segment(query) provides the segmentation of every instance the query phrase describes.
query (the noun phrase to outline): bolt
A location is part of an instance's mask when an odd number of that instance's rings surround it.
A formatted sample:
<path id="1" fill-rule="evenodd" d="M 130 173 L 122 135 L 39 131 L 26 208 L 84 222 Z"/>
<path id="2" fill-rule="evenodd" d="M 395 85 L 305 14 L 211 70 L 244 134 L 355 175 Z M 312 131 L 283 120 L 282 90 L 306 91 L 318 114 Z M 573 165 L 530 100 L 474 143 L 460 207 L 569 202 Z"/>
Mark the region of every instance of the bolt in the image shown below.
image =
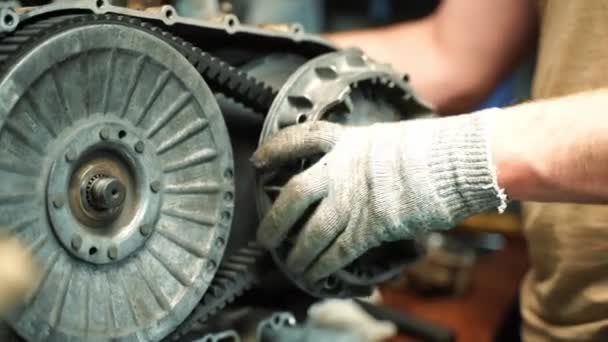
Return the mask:
<path id="1" fill-rule="evenodd" d="M 116 259 L 118 255 L 118 251 L 116 246 L 111 246 L 108 250 L 107 255 L 108 253 L 108 257 L 112 260 L 114 260 Z"/>
<path id="2" fill-rule="evenodd" d="M 57 209 L 63 208 L 64 202 L 63 198 L 59 195 L 55 195 L 52 200 L 53 206 Z"/>
<path id="3" fill-rule="evenodd" d="M 71 162 L 75 160 L 76 160 L 77 156 L 76 151 L 75 152 L 72 148 L 68 149 L 65 155 L 65 158 L 67 162 Z"/>
<path id="4" fill-rule="evenodd" d="M 152 225 L 148 224 L 145 224 L 140 227 L 140 233 L 144 236 L 148 236 L 152 231 Z"/>
<path id="5" fill-rule="evenodd" d="M 102 140 L 106 140 L 109 139 L 110 135 L 110 132 L 108 128 L 103 128 L 102 130 L 101 128 L 99 135 Z"/>
<path id="6" fill-rule="evenodd" d="M 77 251 L 81 248 L 82 244 L 82 238 L 78 235 L 77 235 L 73 237 L 71 241 L 71 247 L 76 251 Z"/>
<path id="7" fill-rule="evenodd" d="M 151 191 L 155 193 L 159 192 L 161 189 L 161 185 L 160 181 L 156 180 L 156 181 L 151 182 L 150 187 Z"/>
<path id="8" fill-rule="evenodd" d="M 143 153 L 144 151 L 145 146 L 143 141 L 138 141 L 135 145 L 134 147 L 136 152 L 139 153 Z"/>

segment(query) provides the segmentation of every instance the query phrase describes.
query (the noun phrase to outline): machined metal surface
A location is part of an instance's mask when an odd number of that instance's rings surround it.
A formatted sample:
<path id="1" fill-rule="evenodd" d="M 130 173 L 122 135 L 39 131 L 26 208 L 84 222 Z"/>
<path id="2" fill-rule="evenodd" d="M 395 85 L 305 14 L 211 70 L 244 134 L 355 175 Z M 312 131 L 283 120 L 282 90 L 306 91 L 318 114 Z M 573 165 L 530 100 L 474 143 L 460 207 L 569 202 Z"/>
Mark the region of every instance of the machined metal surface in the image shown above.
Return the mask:
<path id="1" fill-rule="evenodd" d="M 357 332 L 335 328 L 331 328 L 319 326 L 313 323 L 307 322 L 303 324 L 297 324 L 295 317 L 290 313 L 286 312 L 276 312 L 269 317 L 258 324 L 256 338 L 256 342 L 280 342 L 284 341 L 297 342 L 363 342 L 367 340 Z"/>
<path id="2" fill-rule="evenodd" d="M 66 249 L 79 259 L 92 263 L 101 264 L 120 261 L 144 245 L 155 227 L 161 204 L 161 194 L 152 190 L 151 184 L 163 178 L 161 161 L 156 153 L 138 153 L 134 147 L 141 142 L 143 134 L 129 124 L 115 122 L 100 117 L 82 120 L 82 127 L 70 129 L 72 134 L 58 149 L 67 152 L 57 155 L 50 171 L 47 186 L 47 208 L 55 234 Z M 150 226 L 150 232 L 145 231 L 144 226 Z M 109 135 L 104 139 L 102 132 Z M 64 201 L 66 205 L 57 205 Z"/>
<path id="3" fill-rule="evenodd" d="M 295 326 L 297 322 L 295 318 L 292 313 L 286 312 L 275 312 L 268 318 L 260 322 L 258 325 L 256 333 L 256 341 L 278 341 L 280 340 L 275 338 L 278 331 L 287 327 L 291 327 Z"/>
<path id="4" fill-rule="evenodd" d="M 220 21 L 208 20 L 199 20 L 179 15 L 174 7 L 167 5 L 142 11 L 112 5 L 110 0 L 75 0 L 54 3 L 49 5 L 37 7 L 17 8 L 20 20 L 24 21 L 39 16 L 45 15 L 62 14 L 66 12 L 85 11 L 89 14 L 118 14 L 146 20 L 155 20 L 168 27 L 173 26 L 187 26 L 190 31 L 197 31 L 201 33 L 207 33 L 206 31 L 226 33 L 232 35 L 242 35 L 260 40 L 267 39 L 276 40 L 277 44 L 292 42 L 308 44 L 312 47 L 322 50 L 330 51 L 334 48 L 326 41 L 317 36 L 307 34 L 302 30 L 302 26 L 298 24 L 291 24 L 288 31 L 281 31 L 246 25 L 242 25 L 235 15 L 224 15 Z"/>
<path id="5" fill-rule="evenodd" d="M 15 235 L 28 245 L 43 270 L 40 283 L 24 308 L 9 318 L 10 323 L 21 336 L 29 340 L 65 341 L 70 340 L 116 340 L 133 341 L 158 340 L 170 333 L 192 310 L 206 291 L 220 263 L 229 234 L 234 204 L 234 169 L 228 134 L 213 94 L 192 65 L 167 42 L 137 27 L 109 20 L 85 21 L 77 18 L 39 33 L 33 28 L 24 32 L 42 36 L 35 43 L 3 64 L 0 88 L 0 230 Z"/>
<path id="6" fill-rule="evenodd" d="M 415 96 L 406 76 L 397 72 L 389 65 L 375 62 L 359 50 L 351 49 L 325 54 L 309 61 L 290 76 L 277 95 L 267 116 L 260 138 L 261 143 L 284 127 L 307 121 L 324 119 L 348 125 L 365 125 L 375 122 L 395 121 L 431 113 L 432 109 L 420 99 Z M 373 94 L 378 88 L 384 94 Z M 367 96 L 380 95 L 371 99 Z M 403 107 L 395 107 L 400 103 Z M 356 89 L 361 85 L 361 89 Z"/>
<path id="7" fill-rule="evenodd" d="M 309 61 L 292 74 L 276 96 L 265 121 L 260 137 L 260 145 L 282 128 L 308 121 L 326 120 L 347 125 L 365 125 L 377 122 L 387 122 L 414 118 L 432 113 L 432 109 L 414 95 L 407 77 L 398 73 L 388 65 L 375 62 L 360 51 L 352 49 L 325 54 Z M 319 284 L 311 285 L 290 272 L 284 263 L 291 246 L 291 240 L 289 236 L 284 244 L 272 252 L 276 263 L 300 288 L 317 297 L 349 297 L 369 294 L 372 285 L 396 275 L 410 262 L 414 260 L 420 252 L 415 241 L 393 242 L 388 250 L 401 251 L 391 256 L 378 249 L 374 250 L 359 258 L 355 263 L 331 276 Z M 273 199 L 278 193 L 282 184 L 292 175 L 298 172 L 312 161 L 304 161 L 294 164 L 290 172 L 271 173 L 261 175 L 257 182 L 258 205 L 261 216 L 269 209 Z"/>
<path id="8" fill-rule="evenodd" d="M 10 32 L 16 29 L 19 23 L 19 17 L 14 8 L 18 5 L 16 1 L 6 1 L 0 5 L 0 32 Z"/>
<path id="9" fill-rule="evenodd" d="M 241 342 L 241 339 L 236 331 L 232 330 L 227 330 L 229 331 L 224 331 L 219 333 L 211 334 L 207 335 L 200 339 L 198 339 L 192 342 Z"/>

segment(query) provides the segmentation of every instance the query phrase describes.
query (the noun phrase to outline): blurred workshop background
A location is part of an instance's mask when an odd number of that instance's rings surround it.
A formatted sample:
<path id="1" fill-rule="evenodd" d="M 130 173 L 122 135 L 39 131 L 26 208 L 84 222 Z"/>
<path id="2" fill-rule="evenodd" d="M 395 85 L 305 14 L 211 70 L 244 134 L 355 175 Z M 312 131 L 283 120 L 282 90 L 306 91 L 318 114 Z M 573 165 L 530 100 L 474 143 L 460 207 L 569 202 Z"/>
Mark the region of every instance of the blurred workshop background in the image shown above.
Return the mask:
<path id="1" fill-rule="evenodd" d="M 448 234 L 434 234 L 428 240 L 429 254 L 424 261 L 409 270 L 398 279 L 385 285 L 380 289 L 383 302 L 388 306 L 412 317 L 452 330 L 460 341 L 515 341 L 519 332 L 518 302 L 518 286 L 527 267 L 527 256 L 525 244 L 519 232 L 520 222 L 517 206 L 511 206 L 511 212 L 501 216 L 489 214 L 468 219 L 460 225 L 460 229 Z M 173 5 L 180 15 L 203 19 L 207 19 L 230 13 L 237 15 L 242 23 L 251 24 L 286 22 L 298 22 L 311 34 L 385 25 L 406 20 L 413 20 L 429 14 L 438 5 L 438 0 L 259 0 L 239 0 L 227 1 L 205 0 L 114 0 L 113 4 L 139 9 L 167 4 Z M 489 98 L 479 104 L 479 108 L 510 105 L 526 99 L 529 92 L 532 65 L 532 61 L 519 67 L 509 78 L 505 79 Z M 39 0 L 21 1 L 22 5 L 40 5 L 50 2 Z M 393 341 L 414 341 L 411 337 L 400 336 Z"/>

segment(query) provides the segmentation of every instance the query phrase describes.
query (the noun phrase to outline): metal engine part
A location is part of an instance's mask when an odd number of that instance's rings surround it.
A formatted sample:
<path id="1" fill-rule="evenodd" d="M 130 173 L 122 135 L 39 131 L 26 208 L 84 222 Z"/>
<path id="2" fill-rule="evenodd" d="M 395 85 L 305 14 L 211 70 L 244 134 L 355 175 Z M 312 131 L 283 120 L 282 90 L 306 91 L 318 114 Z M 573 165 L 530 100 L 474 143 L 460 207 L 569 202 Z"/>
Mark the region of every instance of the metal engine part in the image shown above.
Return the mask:
<path id="1" fill-rule="evenodd" d="M 230 331 L 219 332 L 221 333 L 207 335 L 200 339 L 199 339 L 192 342 L 241 342 L 241 340 L 238 334 L 234 331 L 232 330 L 228 330 Z"/>
<path id="2" fill-rule="evenodd" d="M 172 331 L 195 307 L 209 286 L 220 262 L 228 239 L 233 208 L 233 162 L 227 130 L 212 92 L 185 57 L 158 37 L 126 22 L 79 17 L 65 21 L 47 20 L 30 25 L 1 41 L 28 41 L 10 57 L 6 57 L 0 88 L 2 125 L 0 129 L 1 189 L 0 213 L 3 227 L 27 243 L 44 268 L 42 279 L 28 306 L 10 318 L 11 324 L 25 339 L 59 341 L 74 338 L 120 338 L 126 340 L 158 340 Z"/>
<path id="3" fill-rule="evenodd" d="M 179 16 L 171 5 L 140 12 L 110 5 L 107 0 L 83 0 L 29 8 L 0 7 L 0 231 L 12 234 L 27 244 L 42 267 L 42 279 L 25 306 L 9 317 L 9 324 L 26 340 L 70 341 L 91 340 L 150 341 L 181 339 L 255 284 L 264 273 L 275 270 L 267 252 L 253 242 L 259 221 L 258 200 L 269 201 L 263 187 L 256 187 L 256 173 L 248 159 L 260 141 L 304 113 L 307 120 L 326 119 L 351 124 L 395 120 L 427 111 L 400 75 L 354 51 L 334 53 L 335 49 L 320 38 L 306 35 L 298 25 L 284 26 L 289 29 L 270 30 L 242 25 L 230 14 L 217 21 L 200 21 Z M 407 245 L 408 256 L 376 251 L 339 273 L 339 287 L 307 290 L 318 296 L 352 296 L 367 291 L 370 286 L 390 276 L 418 254 L 414 246 Z M 338 102 L 326 104 L 313 97 L 306 98 L 321 107 L 299 108 L 311 88 L 301 85 L 326 89 Z M 298 106 L 297 113 L 276 114 L 284 102 Z M 329 69 L 318 69 L 319 61 L 330 61 Z M 274 255 L 280 270 L 282 257 L 275 251 Z"/>
<path id="4" fill-rule="evenodd" d="M 279 91 L 271 107 L 260 136 L 260 145 L 282 128 L 308 121 L 326 120 L 347 125 L 364 125 L 376 122 L 385 122 L 409 119 L 431 114 L 431 109 L 415 96 L 408 82 L 408 78 L 399 74 L 388 65 L 377 63 L 358 50 L 352 49 L 325 54 L 309 61 L 292 74 Z M 417 259 L 421 252 L 421 246 L 414 241 L 400 241 L 371 250 L 346 268 L 315 285 L 308 284 L 296 275 L 290 273 L 284 262 L 291 247 L 293 239 L 300 229 L 295 229 L 283 245 L 272 252 L 275 262 L 299 287 L 315 297 L 348 297 L 370 295 L 372 286 L 398 275 L 406 265 Z M 277 173 L 261 175 L 257 185 L 259 211 L 262 215 L 267 211 L 286 180 L 313 162 L 308 160 L 293 164 L 290 171 L 286 168 Z"/>
<path id="5" fill-rule="evenodd" d="M 284 341 L 301 342 L 363 342 L 367 339 L 353 331 L 347 331 L 317 326 L 313 323 L 307 322 L 303 324 L 297 324 L 295 317 L 289 312 L 276 312 L 269 317 L 258 324 L 256 338 L 256 342 L 280 342 Z"/>

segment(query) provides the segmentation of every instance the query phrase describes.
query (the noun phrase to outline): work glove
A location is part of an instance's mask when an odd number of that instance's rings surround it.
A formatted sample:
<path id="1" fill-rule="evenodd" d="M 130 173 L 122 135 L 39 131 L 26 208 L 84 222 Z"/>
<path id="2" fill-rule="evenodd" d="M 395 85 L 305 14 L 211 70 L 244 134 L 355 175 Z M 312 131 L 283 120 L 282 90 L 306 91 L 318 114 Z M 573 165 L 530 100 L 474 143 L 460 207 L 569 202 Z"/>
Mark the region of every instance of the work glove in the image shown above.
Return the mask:
<path id="1" fill-rule="evenodd" d="M 305 280 L 314 283 L 345 267 L 368 250 L 385 242 L 413 238 L 418 234 L 452 227 L 456 222 L 468 216 L 493 208 L 503 210 L 506 205 L 506 197 L 497 186 L 495 172 L 490 160 L 488 140 L 491 113 L 481 112 L 476 114 L 437 119 L 423 119 L 393 123 L 380 123 L 362 127 L 349 127 L 322 121 L 305 123 L 283 129 L 257 150 L 252 159 L 255 166 L 264 170 L 273 169 L 292 161 L 323 153 L 322 157 L 309 168 L 296 175 L 285 185 L 261 224 L 257 234 L 258 241 L 267 248 L 277 248 L 293 226 L 312 205 L 319 204 L 297 235 L 294 246 L 288 254 L 287 265 L 291 272 L 304 275 Z"/>
<path id="2" fill-rule="evenodd" d="M 25 299 L 34 289 L 38 281 L 38 268 L 28 250 L 14 239 L 4 235 L 0 235 L 0 318 L 8 312 L 15 306 L 24 303 Z"/>

